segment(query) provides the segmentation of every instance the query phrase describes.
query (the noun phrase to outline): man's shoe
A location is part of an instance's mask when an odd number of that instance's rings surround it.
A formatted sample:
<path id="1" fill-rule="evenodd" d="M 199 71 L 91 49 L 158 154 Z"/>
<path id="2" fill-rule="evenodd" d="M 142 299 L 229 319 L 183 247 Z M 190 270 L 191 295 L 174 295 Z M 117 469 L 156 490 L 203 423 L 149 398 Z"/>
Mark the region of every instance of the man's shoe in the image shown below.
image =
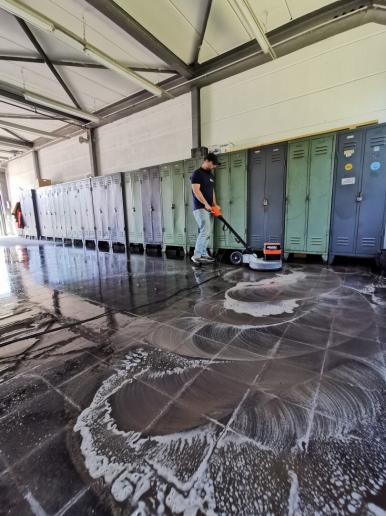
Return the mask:
<path id="1" fill-rule="evenodd" d="M 201 259 L 204 263 L 214 263 L 215 261 L 215 259 L 208 255 L 204 256 L 202 256 Z"/>
<path id="2" fill-rule="evenodd" d="M 197 255 L 192 255 L 191 257 L 191 261 L 196 264 L 202 264 L 203 262 L 203 261 L 202 257 L 201 257 Z"/>

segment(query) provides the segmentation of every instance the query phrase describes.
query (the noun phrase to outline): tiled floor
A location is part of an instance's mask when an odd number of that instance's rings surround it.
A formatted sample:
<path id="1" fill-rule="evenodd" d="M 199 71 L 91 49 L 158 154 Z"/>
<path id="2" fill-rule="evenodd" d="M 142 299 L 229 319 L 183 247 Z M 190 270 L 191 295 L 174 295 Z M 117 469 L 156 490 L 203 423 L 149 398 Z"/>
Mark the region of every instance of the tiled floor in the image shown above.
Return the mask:
<path id="1" fill-rule="evenodd" d="M 70 515 L 231 514 L 237 515 L 280 514 L 386 514 L 386 281 L 359 266 L 326 267 L 312 264 L 287 264 L 279 274 L 254 272 L 248 269 L 217 266 L 195 269 L 187 262 L 133 255 L 128 263 L 124 255 L 110 255 L 52 245 L 0 240 L 0 514 Z"/>

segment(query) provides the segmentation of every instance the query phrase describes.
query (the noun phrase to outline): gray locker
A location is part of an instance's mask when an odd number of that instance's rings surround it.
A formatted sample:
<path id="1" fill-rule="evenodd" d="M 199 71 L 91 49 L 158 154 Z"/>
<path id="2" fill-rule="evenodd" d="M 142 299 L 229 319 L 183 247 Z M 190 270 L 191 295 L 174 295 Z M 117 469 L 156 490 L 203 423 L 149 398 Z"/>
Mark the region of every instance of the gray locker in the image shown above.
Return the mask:
<path id="1" fill-rule="evenodd" d="M 46 187 L 38 188 L 36 192 L 37 207 L 40 225 L 41 237 L 46 238 L 52 238 L 53 236 L 52 218 L 51 211 L 51 193 L 52 187 Z"/>
<path id="2" fill-rule="evenodd" d="M 92 196 L 91 189 L 91 184 L 90 179 L 86 179 L 78 181 L 79 196 L 80 206 L 81 228 L 81 237 L 84 243 L 86 240 L 95 241 L 95 228 L 93 206 Z"/>
<path id="3" fill-rule="evenodd" d="M 62 184 L 52 186 L 52 203 L 53 207 L 52 209 L 53 213 L 54 235 L 55 238 L 65 238 L 66 231 L 65 220 L 65 200 L 63 194 L 64 189 Z"/>
<path id="4" fill-rule="evenodd" d="M 264 242 L 283 242 L 284 232 L 284 208 L 286 165 L 287 144 L 281 144 L 249 150 L 248 164 L 248 243 L 258 249 L 263 249 Z"/>
<path id="5" fill-rule="evenodd" d="M 126 208 L 126 217 L 127 223 L 128 239 L 131 244 L 143 244 L 144 240 L 144 218 L 151 215 L 143 213 L 142 204 L 141 186 L 142 176 L 142 171 L 132 171 L 125 173 L 124 177 Z"/>
<path id="6" fill-rule="evenodd" d="M 80 181 L 75 181 L 68 184 L 67 191 L 67 200 L 69 208 L 69 220 L 71 225 L 70 234 L 70 238 L 74 240 L 83 240 L 82 221 L 82 202 L 80 186 Z"/>
<path id="7" fill-rule="evenodd" d="M 40 234 L 38 222 L 38 217 L 36 199 L 35 190 L 26 189 L 28 190 L 22 190 L 20 194 L 20 201 L 22 213 L 24 224 L 23 234 L 28 237 L 39 238 Z"/>
<path id="8" fill-rule="evenodd" d="M 350 131 L 339 134 L 338 139 L 331 232 L 330 263 L 335 255 L 372 257 L 379 253 L 383 245 L 386 201 L 386 124 Z"/>
<path id="9" fill-rule="evenodd" d="M 151 167 L 142 171 L 141 186 L 142 209 L 143 217 L 144 244 L 161 245 L 162 243 L 162 232 L 161 209 L 161 197 L 160 174 L 159 167 Z"/>
<path id="10" fill-rule="evenodd" d="M 91 178 L 93 204 L 95 221 L 96 237 L 98 241 L 108 242 L 110 245 L 117 243 L 126 244 L 125 227 L 125 221 L 122 190 L 122 178 L 120 173 L 115 175 Z"/>

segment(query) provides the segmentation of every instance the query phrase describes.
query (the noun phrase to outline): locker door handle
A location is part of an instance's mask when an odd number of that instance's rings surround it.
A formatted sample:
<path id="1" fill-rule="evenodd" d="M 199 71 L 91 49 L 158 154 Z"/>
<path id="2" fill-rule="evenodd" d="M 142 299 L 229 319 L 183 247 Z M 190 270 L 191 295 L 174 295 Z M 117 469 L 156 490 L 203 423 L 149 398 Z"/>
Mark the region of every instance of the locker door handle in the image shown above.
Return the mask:
<path id="1" fill-rule="evenodd" d="M 151 205 L 150 210 L 151 213 L 152 211 L 153 213 L 154 209 Z"/>
<path id="2" fill-rule="evenodd" d="M 171 210 L 172 208 L 174 211 L 175 207 L 175 204 L 172 204 L 171 206 Z"/>
<path id="3" fill-rule="evenodd" d="M 310 197 L 308 194 L 305 199 L 307 203 L 308 201 L 309 203 Z"/>
<path id="4" fill-rule="evenodd" d="M 135 207 L 133 207 L 132 210 L 133 214 L 136 210 Z"/>
<path id="5" fill-rule="evenodd" d="M 363 199 L 362 192 L 359 192 L 357 195 L 356 200 L 357 202 L 361 202 Z"/>
<path id="6" fill-rule="evenodd" d="M 268 206 L 268 199 L 264 199 L 263 202 L 263 206 L 266 207 Z"/>

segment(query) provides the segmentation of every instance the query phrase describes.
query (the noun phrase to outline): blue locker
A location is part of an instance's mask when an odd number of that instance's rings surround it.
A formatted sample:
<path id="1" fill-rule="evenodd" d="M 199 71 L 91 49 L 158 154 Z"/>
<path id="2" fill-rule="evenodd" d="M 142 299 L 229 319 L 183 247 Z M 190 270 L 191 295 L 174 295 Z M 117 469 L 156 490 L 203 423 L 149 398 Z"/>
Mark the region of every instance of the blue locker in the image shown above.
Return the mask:
<path id="1" fill-rule="evenodd" d="M 373 257 L 379 253 L 383 245 L 386 192 L 386 124 L 348 131 L 339 134 L 338 139 L 331 232 L 330 263 L 338 255 L 368 257 Z"/>
<path id="2" fill-rule="evenodd" d="M 248 179 L 249 183 L 248 194 L 248 243 L 258 249 L 262 249 L 264 242 L 271 241 L 283 242 L 285 183 L 287 144 L 281 144 L 250 150 L 248 158 Z"/>

